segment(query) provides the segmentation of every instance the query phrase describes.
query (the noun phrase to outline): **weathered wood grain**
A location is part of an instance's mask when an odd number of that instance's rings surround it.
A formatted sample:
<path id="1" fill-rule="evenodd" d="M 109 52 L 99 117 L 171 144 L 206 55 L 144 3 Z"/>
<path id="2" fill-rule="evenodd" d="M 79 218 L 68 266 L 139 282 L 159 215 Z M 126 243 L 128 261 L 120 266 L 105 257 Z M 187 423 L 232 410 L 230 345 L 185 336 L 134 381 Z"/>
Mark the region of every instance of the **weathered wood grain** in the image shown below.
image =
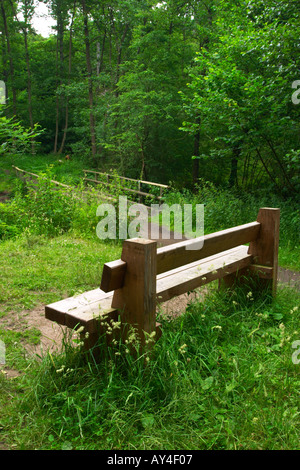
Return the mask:
<path id="1" fill-rule="evenodd" d="M 112 307 L 117 309 L 121 312 L 122 322 L 136 327 L 142 341 L 144 336 L 143 332 L 152 333 L 155 329 L 156 297 L 156 249 L 157 243 L 153 241 L 138 238 L 124 241 L 121 259 L 126 262 L 126 269 L 123 287 L 114 291 L 112 303 Z"/>
<path id="2" fill-rule="evenodd" d="M 259 222 L 254 222 L 236 227 L 206 235 L 202 239 L 202 237 L 177 243 L 176 244 L 163 247 L 157 250 L 157 274 L 159 274 L 207 257 L 217 253 L 222 252 L 235 247 L 255 240 L 258 235 L 260 224 Z M 201 241 L 203 241 L 202 246 L 201 245 Z"/>

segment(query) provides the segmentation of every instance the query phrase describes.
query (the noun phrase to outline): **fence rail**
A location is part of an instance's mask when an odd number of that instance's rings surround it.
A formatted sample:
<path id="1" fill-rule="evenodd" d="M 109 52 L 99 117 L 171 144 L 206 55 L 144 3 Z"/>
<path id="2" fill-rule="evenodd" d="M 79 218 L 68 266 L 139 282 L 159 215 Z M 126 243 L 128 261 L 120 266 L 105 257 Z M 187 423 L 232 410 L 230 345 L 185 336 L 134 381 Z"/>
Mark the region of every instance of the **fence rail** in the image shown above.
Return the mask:
<path id="1" fill-rule="evenodd" d="M 92 196 L 100 200 L 104 199 L 109 200 L 113 200 L 113 198 L 106 195 L 101 195 L 101 197 L 97 194 L 87 190 L 78 189 L 77 187 L 68 185 L 51 179 L 50 182 L 56 186 L 56 187 L 60 187 L 64 189 L 69 191 L 77 199 L 82 199 L 88 196 Z M 11 166 L 15 171 L 18 178 L 24 179 L 37 180 L 43 177 L 42 176 L 19 168 L 13 165 Z"/>
<path id="2" fill-rule="evenodd" d="M 20 174 L 25 175 L 25 176 L 28 175 L 30 179 L 39 179 L 41 176 L 37 174 L 24 170 L 21 169 L 13 165 L 12 164 L 12 168 L 14 168 L 16 172 L 16 175 L 19 177 Z M 63 183 L 59 182 L 55 180 L 50 180 L 51 182 L 57 186 L 72 190 L 73 188 L 72 187 Z"/>
<path id="3" fill-rule="evenodd" d="M 136 180 L 131 178 L 103 173 L 92 170 L 83 170 L 85 177 L 84 175 L 83 182 L 93 182 L 108 187 L 117 187 L 117 181 L 129 181 L 138 184 L 138 189 L 129 188 L 123 185 L 121 186 L 121 190 L 136 194 L 139 198 L 140 203 L 143 197 L 161 201 L 163 201 L 164 197 L 162 192 L 170 187 L 168 185 L 142 180 Z M 17 177 L 25 179 L 36 180 L 40 179 L 43 176 L 22 169 L 12 164 L 12 168 L 15 170 Z M 110 194 L 106 191 L 100 196 L 87 190 L 81 190 L 80 191 L 82 197 L 88 194 L 93 195 L 102 199 L 113 201 L 115 198 L 115 194 Z M 76 192 L 76 197 L 79 197 L 79 193 L 78 188 L 51 179 L 50 181 L 57 187 L 61 187 L 70 191 L 73 193 Z M 141 191 L 141 185 L 146 185 L 159 188 L 159 195 L 153 194 L 149 192 Z M 97 179 L 97 175 L 106 176 L 106 181 L 101 181 Z M 95 175 L 94 178 L 87 178 L 85 175 L 90 173 Z M 129 204 L 134 202 L 132 201 L 128 201 Z"/>
<path id="4" fill-rule="evenodd" d="M 163 193 L 164 190 L 169 189 L 168 185 L 142 180 L 138 180 L 131 178 L 109 174 L 92 170 L 83 170 L 84 174 L 84 182 L 90 182 L 105 186 L 111 188 L 116 188 L 119 180 L 122 183 L 127 181 L 136 184 L 136 188 L 127 187 L 125 184 L 121 184 L 121 190 L 135 194 L 139 197 L 139 202 L 141 202 L 142 198 L 147 198 L 155 199 L 162 202 L 164 198 Z M 142 191 L 142 185 L 155 188 L 159 188 L 159 195 L 150 192 Z M 105 181 L 98 179 L 98 175 L 105 178 Z M 88 178 L 89 174 L 93 174 L 93 178 Z"/>

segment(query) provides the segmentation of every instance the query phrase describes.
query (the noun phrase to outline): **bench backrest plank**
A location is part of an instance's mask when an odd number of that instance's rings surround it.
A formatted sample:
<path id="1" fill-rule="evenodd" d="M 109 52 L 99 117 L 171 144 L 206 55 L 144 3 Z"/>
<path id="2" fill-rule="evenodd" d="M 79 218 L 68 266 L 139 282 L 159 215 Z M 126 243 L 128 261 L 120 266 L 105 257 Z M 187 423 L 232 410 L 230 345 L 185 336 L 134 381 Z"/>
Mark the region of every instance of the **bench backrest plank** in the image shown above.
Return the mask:
<path id="1" fill-rule="evenodd" d="M 260 228 L 260 222 L 254 222 L 246 224 L 210 234 L 204 236 L 163 247 L 157 249 L 157 269 L 156 274 L 160 274 L 208 257 L 241 245 L 251 242 L 257 238 Z M 104 291 L 109 292 L 121 288 L 123 284 L 126 271 L 126 262 L 122 253 L 122 259 L 104 264 L 100 288 Z M 142 239 L 132 239 L 133 242 Z"/>
<path id="2" fill-rule="evenodd" d="M 157 251 L 157 274 L 159 274 L 189 263 L 206 258 L 213 255 L 250 242 L 257 238 L 260 228 L 260 222 L 253 222 L 247 224 L 206 235 L 205 236 L 181 242 L 171 245 L 159 248 Z"/>

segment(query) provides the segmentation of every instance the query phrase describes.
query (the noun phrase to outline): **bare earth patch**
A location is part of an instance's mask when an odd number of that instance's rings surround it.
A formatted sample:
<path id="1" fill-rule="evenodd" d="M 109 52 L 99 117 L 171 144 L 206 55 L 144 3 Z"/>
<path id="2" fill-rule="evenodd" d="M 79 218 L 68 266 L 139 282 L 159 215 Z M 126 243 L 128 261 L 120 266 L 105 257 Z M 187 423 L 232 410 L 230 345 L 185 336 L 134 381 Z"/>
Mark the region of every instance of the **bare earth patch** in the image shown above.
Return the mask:
<path id="1" fill-rule="evenodd" d="M 0 319 L 0 323 L 5 329 L 9 330 L 23 332 L 35 328 L 40 331 L 41 334 L 40 339 L 39 345 L 27 344 L 25 346 L 28 353 L 36 354 L 40 354 L 44 351 L 52 351 L 50 352 L 58 351 L 61 347 L 63 336 L 66 329 L 58 324 L 51 322 L 45 318 L 45 308 L 43 304 L 30 311 L 26 310 L 17 314 L 11 313 Z M 5 372 L 9 377 L 13 377 L 13 372 L 5 368 Z"/>
<path id="2" fill-rule="evenodd" d="M 27 348 L 28 351 L 39 354 L 44 351 L 44 352 L 49 350 L 51 352 L 59 351 L 61 347 L 63 336 L 67 332 L 67 328 L 50 321 L 45 318 L 45 309 L 44 305 L 35 308 L 34 310 L 22 312 L 22 316 L 21 320 L 27 325 L 27 328 L 31 328 L 36 327 L 41 333 L 41 339 L 40 344 L 36 346 L 32 345 Z"/>

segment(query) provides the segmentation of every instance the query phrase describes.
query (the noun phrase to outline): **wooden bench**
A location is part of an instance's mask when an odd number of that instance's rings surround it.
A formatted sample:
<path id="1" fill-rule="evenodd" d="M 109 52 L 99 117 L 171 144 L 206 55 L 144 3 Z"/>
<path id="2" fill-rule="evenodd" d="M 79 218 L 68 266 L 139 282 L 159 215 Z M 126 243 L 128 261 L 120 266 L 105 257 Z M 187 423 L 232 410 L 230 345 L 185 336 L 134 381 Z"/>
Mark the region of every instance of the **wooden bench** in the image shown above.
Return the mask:
<path id="1" fill-rule="evenodd" d="M 280 210 L 275 208 L 261 208 L 256 221 L 204 236 L 201 244 L 199 239 L 189 240 L 158 248 L 156 242 L 139 238 L 124 240 L 121 259 L 106 263 L 103 268 L 100 288 L 50 304 L 45 307 L 45 318 L 73 329 L 82 326 L 89 335 L 85 342 L 86 349 L 93 347 L 102 332 L 98 322 L 104 315 L 108 318 L 116 320 L 120 317 L 123 324 L 131 325 L 137 328 L 140 338 L 144 339 L 144 332 L 149 334 L 156 331 L 157 339 L 161 333 L 160 325 L 156 321 L 156 313 L 157 305 L 174 297 L 195 289 L 217 279 L 222 280 L 228 286 L 243 275 L 259 277 L 257 288 L 267 288 L 275 296 L 277 280 Z"/>

